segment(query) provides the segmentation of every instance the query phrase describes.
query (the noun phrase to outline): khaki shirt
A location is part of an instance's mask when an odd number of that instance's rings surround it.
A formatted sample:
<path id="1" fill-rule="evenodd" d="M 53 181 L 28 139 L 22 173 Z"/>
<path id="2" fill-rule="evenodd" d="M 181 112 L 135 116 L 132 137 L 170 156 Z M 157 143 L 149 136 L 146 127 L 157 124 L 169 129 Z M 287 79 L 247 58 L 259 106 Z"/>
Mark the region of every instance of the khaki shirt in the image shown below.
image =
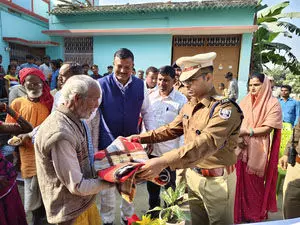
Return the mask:
<path id="1" fill-rule="evenodd" d="M 187 87 L 183 85 L 180 81 L 177 81 L 173 86 L 175 90 L 179 91 L 180 92 L 187 97 L 188 100 L 190 100 L 190 96 L 188 94 Z"/>
<path id="2" fill-rule="evenodd" d="M 300 156 L 300 141 L 299 143 L 300 135 L 300 120 L 299 120 L 297 125 L 294 127 L 294 141 L 293 146 L 294 144 L 295 149 Z M 285 150 L 285 155 L 288 155 L 288 150 L 292 145 L 292 139 L 293 137 L 291 137 L 290 141 L 289 141 Z"/>
<path id="3" fill-rule="evenodd" d="M 185 145 L 179 148 L 166 153 L 162 156 L 167 162 L 171 169 L 189 168 L 196 167 L 210 169 L 236 164 L 236 157 L 234 151 L 236 147 L 239 134 L 239 131 L 242 120 L 242 113 L 238 111 L 238 108 L 228 101 L 221 102 L 214 110 L 211 118 L 208 118 L 213 107 L 216 102 L 222 100 L 222 97 L 216 96 L 216 90 L 213 88 L 207 97 L 198 102 L 193 98 L 187 103 L 183 107 L 179 115 L 169 124 L 152 131 L 141 134 L 141 143 L 152 143 L 161 142 L 173 139 L 183 134 L 185 138 Z"/>

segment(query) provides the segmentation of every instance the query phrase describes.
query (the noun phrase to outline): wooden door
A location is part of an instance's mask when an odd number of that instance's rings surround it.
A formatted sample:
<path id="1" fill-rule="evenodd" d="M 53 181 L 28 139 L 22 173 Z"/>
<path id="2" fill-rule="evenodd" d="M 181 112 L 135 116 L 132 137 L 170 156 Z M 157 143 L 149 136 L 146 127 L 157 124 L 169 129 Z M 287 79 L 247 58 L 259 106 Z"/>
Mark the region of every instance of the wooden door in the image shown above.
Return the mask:
<path id="1" fill-rule="evenodd" d="M 217 56 L 214 62 L 214 85 L 218 91 L 218 85 L 222 82 L 227 88 L 228 84 L 223 76 L 228 72 L 232 72 L 234 76 L 238 79 L 238 74 L 240 53 L 241 39 L 241 35 L 228 35 L 224 36 L 173 36 L 173 43 L 172 62 L 173 62 L 180 57 L 185 56 L 193 56 L 193 55 L 211 52 L 216 52 Z"/>

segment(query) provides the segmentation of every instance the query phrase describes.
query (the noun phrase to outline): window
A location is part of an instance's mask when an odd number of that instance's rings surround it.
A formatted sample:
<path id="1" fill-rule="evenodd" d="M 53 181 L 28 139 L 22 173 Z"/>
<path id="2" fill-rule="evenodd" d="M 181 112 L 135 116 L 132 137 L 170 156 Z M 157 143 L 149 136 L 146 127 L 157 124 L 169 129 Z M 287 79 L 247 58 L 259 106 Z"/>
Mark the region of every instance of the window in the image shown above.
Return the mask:
<path id="1" fill-rule="evenodd" d="M 92 65 L 93 61 L 93 38 L 91 37 L 65 37 L 64 40 L 64 57 L 65 61 L 70 61 L 82 64 L 87 63 L 87 64 Z"/>

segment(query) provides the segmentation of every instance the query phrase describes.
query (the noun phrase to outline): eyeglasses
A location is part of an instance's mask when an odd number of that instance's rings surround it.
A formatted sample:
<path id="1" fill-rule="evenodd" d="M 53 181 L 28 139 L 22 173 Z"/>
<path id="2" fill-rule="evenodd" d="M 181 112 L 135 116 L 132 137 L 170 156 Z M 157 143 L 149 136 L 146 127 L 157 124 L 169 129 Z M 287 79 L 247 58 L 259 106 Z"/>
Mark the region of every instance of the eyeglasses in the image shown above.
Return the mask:
<path id="1" fill-rule="evenodd" d="M 197 75 L 194 77 L 192 77 L 182 82 L 183 84 L 187 86 L 191 84 L 191 83 L 199 78 L 208 74 L 209 73 L 202 73 L 198 75 Z"/>

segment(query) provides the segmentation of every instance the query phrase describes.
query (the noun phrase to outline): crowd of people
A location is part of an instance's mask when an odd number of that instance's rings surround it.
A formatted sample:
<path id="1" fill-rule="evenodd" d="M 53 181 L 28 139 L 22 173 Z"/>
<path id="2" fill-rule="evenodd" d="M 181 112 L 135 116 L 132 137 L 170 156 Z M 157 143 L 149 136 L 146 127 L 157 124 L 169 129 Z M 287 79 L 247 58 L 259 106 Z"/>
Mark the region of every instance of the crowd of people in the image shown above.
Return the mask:
<path id="1" fill-rule="evenodd" d="M 161 205 L 160 193 L 161 187 L 151 181 L 165 168 L 171 176 L 167 186 L 175 189 L 176 183 L 186 182 L 192 225 L 227 224 L 265 221 L 268 217 L 268 212 L 277 211 L 276 196 L 276 186 L 278 165 L 287 170 L 286 179 L 283 188 L 283 214 L 285 219 L 289 218 L 300 217 L 300 147 L 298 143 L 300 135 L 300 126 L 299 121 L 300 103 L 290 97 L 291 87 L 287 85 L 281 87 L 281 95 L 279 99 L 272 95 L 272 80 L 260 72 L 249 75 L 248 94 L 237 104 L 239 94 L 237 81 L 230 71 L 224 76 L 228 82 L 228 89 L 223 83 L 219 85 L 219 95 L 214 86 L 214 73 L 213 62 L 217 55 L 213 52 L 178 59 L 171 65 L 165 65 L 159 68 L 151 66 L 144 71 L 139 69 L 136 77 L 134 71 L 134 55 L 129 49 L 123 48 L 115 52 L 112 66 L 107 67 L 108 72 L 100 76 L 98 66 L 53 60 L 46 55 L 40 65 L 35 64 L 34 57 L 28 55 L 24 64 L 18 65 L 17 61 L 12 58 L 6 74 L 2 66 L 2 93 L 7 94 L 9 98 L 8 104 L 0 103 L 0 111 L 7 113 L 6 121 L 0 123 L 0 133 L 16 135 L 20 142 L 17 149 L 19 153 L 21 165 L 20 169 L 24 182 L 24 200 L 22 204 L 16 183 L 17 174 L 12 164 L 6 159 L 7 153 L 2 149 L 0 153 L 0 224 L 7 225 L 27 224 L 25 214 L 32 214 L 31 224 L 41 224 L 45 216 L 49 224 L 107 225 L 118 224 L 115 220 L 116 208 L 116 185 L 98 178 L 94 166 L 94 153 L 109 147 L 117 137 L 122 136 L 131 141 L 138 141 L 144 146 L 149 158 L 141 168 L 137 176 L 147 182 L 149 210 Z M 121 224 L 128 224 L 128 220 L 135 212 L 134 205 L 123 199 L 121 203 Z M 293 135 L 284 135 L 283 124 L 290 124 L 291 129 L 295 130 Z M 290 140 L 287 146 L 281 147 L 283 137 Z M 96 205 L 96 196 L 100 201 L 100 210 Z M 158 217 L 158 213 L 150 212 L 152 218 Z M 280 148 L 285 150 L 279 160 Z"/>

